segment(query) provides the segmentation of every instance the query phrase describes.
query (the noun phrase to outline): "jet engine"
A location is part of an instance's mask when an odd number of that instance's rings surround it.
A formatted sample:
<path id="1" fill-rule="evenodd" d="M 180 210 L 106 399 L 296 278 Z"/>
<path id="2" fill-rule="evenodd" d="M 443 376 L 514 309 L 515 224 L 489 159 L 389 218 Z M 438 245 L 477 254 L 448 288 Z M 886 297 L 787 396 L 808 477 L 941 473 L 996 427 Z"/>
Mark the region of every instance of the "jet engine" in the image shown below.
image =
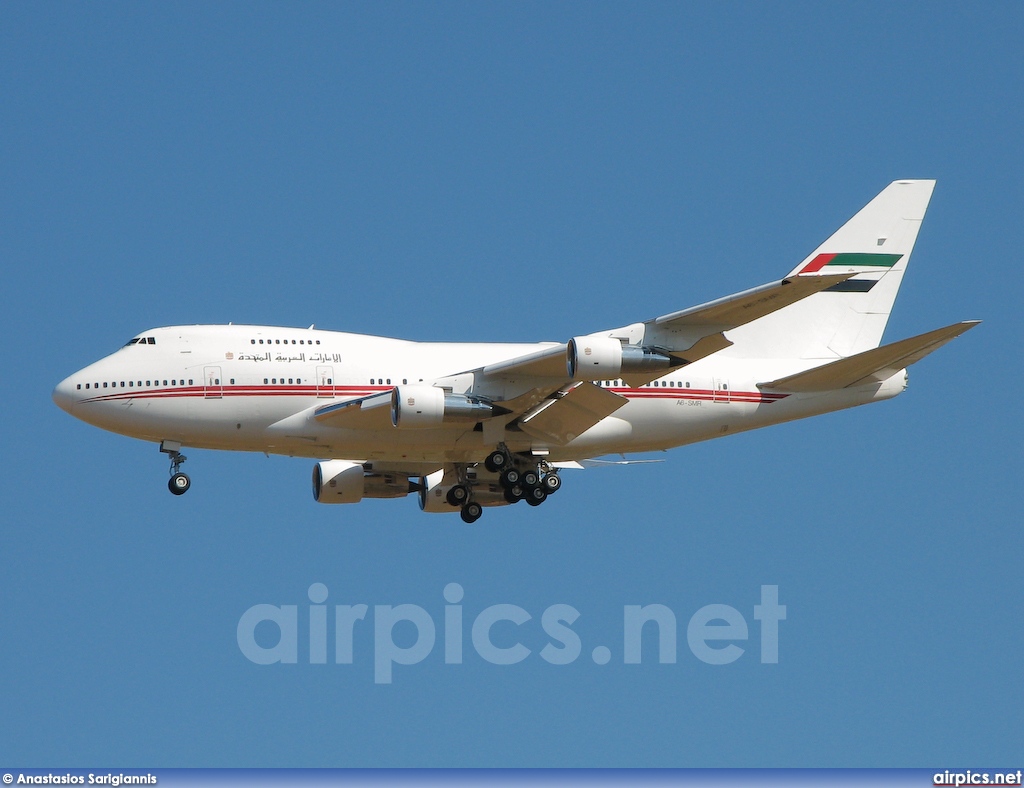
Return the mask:
<path id="1" fill-rule="evenodd" d="M 498 411 L 490 404 L 464 394 L 452 394 L 438 387 L 422 385 L 403 385 L 395 388 L 392 393 L 391 410 L 391 418 L 394 426 L 405 429 L 426 428 L 436 427 L 444 423 L 465 422 L 477 422 L 494 416 Z"/>
<path id="2" fill-rule="evenodd" d="M 450 489 L 455 486 L 451 477 L 446 482 L 443 471 L 439 471 L 422 478 L 419 488 L 419 505 L 421 510 L 428 513 L 457 513 L 458 509 L 447 502 L 447 495 Z M 473 500 L 483 506 L 504 506 L 509 504 L 499 483 L 494 478 L 488 481 L 469 479 L 472 490 Z"/>
<path id="3" fill-rule="evenodd" d="M 394 498 L 403 497 L 411 491 L 409 478 L 407 474 L 367 471 L 360 463 L 344 460 L 330 460 L 318 463 L 314 466 L 312 479 L 313 497 L 317 502 L 334 504 L 347 503 L 357 503 L 364 498 Z"/>
<path id="4" fill-rule="evenodd" d="M 569 377 L 575 380 L 592 381 L 606 379 L 614 379 L 624 374 L 643 373 L 662 369 L 666 371 L 682 363 L 654 349 L 632 345 L 623 345 L 617 338 L 588 336 L 571 338 L 567 346 L 567 370 Z"/>

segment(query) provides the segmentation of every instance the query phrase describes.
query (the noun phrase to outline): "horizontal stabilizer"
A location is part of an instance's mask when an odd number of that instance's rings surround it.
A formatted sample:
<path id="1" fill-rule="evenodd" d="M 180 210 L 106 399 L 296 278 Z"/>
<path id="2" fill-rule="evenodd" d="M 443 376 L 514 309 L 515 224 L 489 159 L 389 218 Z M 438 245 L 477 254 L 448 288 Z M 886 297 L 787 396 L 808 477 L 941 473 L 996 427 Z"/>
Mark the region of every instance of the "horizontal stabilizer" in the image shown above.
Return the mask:
<path id="1" fill-rule="evenodd" d="M 519 425 L 522 430 L 532 436 L 560 444 L 568 443 L 627 403 L 626 398 L 589 383 L 577 383 L 558 397 L 545 400 L 519 420 Z"/>
<path id="2" fill-rule="evenodd" d="M 767 388 L 795 392 L 820 392 L 883 381 L 919 360 L 977 325 L 982 321 L 964 321 L 940 329 L 873 349 L 777 380 L 758 384 L 758 388 Z"/>

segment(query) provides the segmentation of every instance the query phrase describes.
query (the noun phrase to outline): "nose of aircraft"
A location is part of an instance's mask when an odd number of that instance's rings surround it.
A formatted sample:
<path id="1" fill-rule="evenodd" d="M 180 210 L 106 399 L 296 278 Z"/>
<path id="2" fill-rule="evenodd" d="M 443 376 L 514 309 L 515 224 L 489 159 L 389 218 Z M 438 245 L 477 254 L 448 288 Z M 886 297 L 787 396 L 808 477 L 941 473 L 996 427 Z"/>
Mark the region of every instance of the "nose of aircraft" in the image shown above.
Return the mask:
<path id="1" fill-rule="evenodd" d="M 74 393 L 74 386 L 70 381 L 70 377 L 60 382 L 54 389 L 52 393 L 52 397 L 56 405 L 66 412 L 71 413 L 72 408 L 76 401 Z"/>

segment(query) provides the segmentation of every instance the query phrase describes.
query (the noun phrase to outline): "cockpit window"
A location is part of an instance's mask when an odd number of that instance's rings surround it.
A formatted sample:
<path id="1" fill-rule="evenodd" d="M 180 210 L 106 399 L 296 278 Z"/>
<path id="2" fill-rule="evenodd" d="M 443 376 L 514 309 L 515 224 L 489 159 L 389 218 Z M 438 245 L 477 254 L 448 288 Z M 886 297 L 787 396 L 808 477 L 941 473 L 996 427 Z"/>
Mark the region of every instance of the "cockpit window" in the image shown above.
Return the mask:
<path id="1" fill-rule="evenodd" d="M 125 344 L 125 347 L 136 344 L 140 341 L 139 338 L 134 338 L 130 340 Z"/>
<path id="2" fill-rule="evenodd" d="M 134 338 L 128 341 L 123 347 L 126 347 L 137 344 L 147 345 L 155 345 L 156 341 L 154 337 L 144 337 L 140 338 Z"/>

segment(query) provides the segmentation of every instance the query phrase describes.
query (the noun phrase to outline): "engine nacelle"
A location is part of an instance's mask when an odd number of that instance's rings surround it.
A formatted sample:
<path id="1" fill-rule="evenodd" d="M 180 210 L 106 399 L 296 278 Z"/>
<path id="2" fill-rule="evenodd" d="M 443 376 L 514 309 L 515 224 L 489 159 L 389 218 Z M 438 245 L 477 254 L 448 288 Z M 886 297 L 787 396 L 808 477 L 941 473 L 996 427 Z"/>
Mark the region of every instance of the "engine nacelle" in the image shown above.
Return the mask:
<path id="1" fill-rule="evenodd" d="M 314 500 L 320 503 L 358 503 L 364 496 L 364 470 L 361 464 L 344 460 L 331 460 L 317 463 L 313 470 L 312 483 Z"/>
<path id="2" fill-rule="evenodd" d="M 419 504 L 422 511 L 430 513 L 457 513 L 459 509 L 450 505 L 447 501 L 447 494 L 454 485 L 452 477 L 445 481 L 443 470 L 422 478 L 422 484 L 419 489 Z M 478 481 L 470 478 L 473 500 L 484 506 L 503 506 L 509 504 L 500 485 L 496 478 L 488 481 Z"/>
<path id="3" fill-rule="evenodd" d="M 429 428 L 448 423 L 481 421 L 495 415 L 494 406 L 463 394 L 451 394 L 436 386 L 416 385 L 403 385 L 395 388 L 392 393 L 391 416 L 393 426 L 404 429 Z"/>
<path id="4" fill-rule="evenodd" d="M 575 337 L 567 344 L 567 370 L 569 377 L 575 380 L 591 381 L 617 378 L 622 374 L 643 373 L 658 370 L 667 371 L 681 363 L 671 357 L 652 349 L 633 345 L 624 345 L 617 339 L 610 337 Z"/>
<path id="5" fill-rule="evenodd" d="M 320 503 L 357 503 L 364 498 L 394 498 L 403 497 L 410 492 L 409 478 L 407 474 L 370 471 L 366 472 L 361 464 L 344 460 L 331 460 L 318 463 L 314 466 L 312 481 L 314 499 Z"/>
<path id="6" fill-rule="evenodd" d="M 622 343 L 617 339 L 609 337 L 574 337 L 567 344 L 567 370 L 569 377 L 575 380 L 591 381 L 618 377 L 622 367 Z"/>

